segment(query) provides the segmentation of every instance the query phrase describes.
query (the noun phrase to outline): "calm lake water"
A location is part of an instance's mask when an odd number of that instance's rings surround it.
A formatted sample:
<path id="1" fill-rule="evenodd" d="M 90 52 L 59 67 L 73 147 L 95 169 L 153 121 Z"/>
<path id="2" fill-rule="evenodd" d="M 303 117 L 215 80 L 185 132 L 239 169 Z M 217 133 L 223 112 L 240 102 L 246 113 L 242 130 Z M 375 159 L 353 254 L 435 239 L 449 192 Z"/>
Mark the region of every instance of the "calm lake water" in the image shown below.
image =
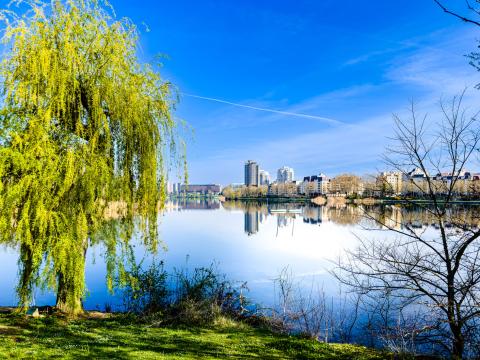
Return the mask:
<path id="1" fill-rule="evenodd" d="M 274 302 L 274 280 L 286 266 L 307 291 L 315 284 L 322 287 L 327 295 L 336 296 L 340 288 L 329 273 L 334 261 L 345 254 L 345 250 L 354 249 L 360 237 L 374 237 L 381 241 L 393 235 L 390 231 L 382 231 L 374 222 L 363 217 L 366 208 L 355 206 L 323 207 L 306 204 L 267 204 L 236 202 L 221 203 L 213 200 L 184 201 L 174 201 L 168 204 L 168 209 L 162 215 L 160 221 L 160 235 L 166 250 L 159 250 L 156 259 L 165 261 L 166 269 L 208 266 L 214 261 L 218 264 L 218 269 L 233 281 L 246 281 L 250 290 L 249 297 L 255 301 L 269 306 Z M 86 272 L 88 295 L 84 303 L 87 309 L 103 308 L 108 303 L 119 309 L 122 302 L 120 293 L 110 294 L 105 285 L 105 266 L 102 247 L 89 248 Z M 15 291 L 18 255 L 14 249 L 0 248 L 0 261 L 2 272 L 0 279 L 0 305 L 4 306 L 16 304 Z M 393 226 L 405 221 L 420 227 L 431 227 L 429 219 L 422 212 L 403 209 L 393 206 L 377 207 L 375 213 Z M 55 303 L 53 294 L 37 291 L 35 299 L 38 306 Z M 155 258 L 140 245 L 135 248 L 137 260 L 144 259 L 144 264 L 148 265 Z"/>

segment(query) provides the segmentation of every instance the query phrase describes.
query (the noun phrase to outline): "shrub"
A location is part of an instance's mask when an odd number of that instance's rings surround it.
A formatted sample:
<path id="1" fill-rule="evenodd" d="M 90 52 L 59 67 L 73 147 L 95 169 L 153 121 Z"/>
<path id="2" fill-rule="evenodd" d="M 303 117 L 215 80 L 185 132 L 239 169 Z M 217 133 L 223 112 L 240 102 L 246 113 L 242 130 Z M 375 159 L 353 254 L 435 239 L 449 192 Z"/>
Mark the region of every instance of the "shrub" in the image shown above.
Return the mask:
<path id="1" fill-rule="evenodd" d="M 246 283 L 236 286 L 217 271 L 215 264 L 205 267 L 196 268 L 190 273 L 186 268 L 174 270 L 171 275 L 165 271 L 163 262 L 158 263 L 154 262 L 150 267 L 145 270 L 138 268 L 127 275 L 134 280 L 124 288 L 123 293 L 124 307 L 127 312 L 134 313 L 157 323 L 175 323 L 199 325 L 211 324 L 220 316 L 225 315 L 234 318 L 245 317 L 251 311 L 246 308 L 248 304 L 243 292 L 247 290 Z"/>
<path id="2" fill-rule="evenodd" d="M 158 263 L 154 261 L 150 267 L 144 270 L 139 267 L 128 273 L 128 277 L 134 280 L 130 284 L 124 287 L 123 292 L 123 298 L 124 306 L 126 311 L 138 314 L 150 314 L 163 311 L 168 306 L 169 302 L 169 292 L 167 284 L 168 275 L 165 270 L 163 261 Z"/>

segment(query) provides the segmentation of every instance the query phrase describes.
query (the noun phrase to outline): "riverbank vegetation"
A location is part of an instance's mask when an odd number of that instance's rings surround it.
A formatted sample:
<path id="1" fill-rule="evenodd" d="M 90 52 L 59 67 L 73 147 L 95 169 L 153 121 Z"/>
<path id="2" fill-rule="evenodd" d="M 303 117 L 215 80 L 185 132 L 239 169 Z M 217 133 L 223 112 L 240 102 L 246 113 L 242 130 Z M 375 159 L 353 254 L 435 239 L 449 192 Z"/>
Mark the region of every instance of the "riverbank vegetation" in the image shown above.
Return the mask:
<path id="1" fill-rule="evenodd" d="M 161 263 L 154 263 L 144 271 L 138 268 L 128 274 L 137 280 L 124 288 L 122 313 L 87 312 L 77 317 L 69 317 L 54 308 L 44 307 L 40 312 L 28 317 L 9 311 L 0 314 L 0 334 L 4 339 L 0 345 L 0 356 L 10 358 L 139 358 L 143 359 L 238 358 L 285 359 L 384 359 L 393 358 L 392 354 L 357 345 L 347 344 L 329 344 L 319 337 L 320 333 L 306 327 L 292 327 L 306 319 L 297 321 L 290 303 L 283 302 L 283 313 L 262 309 L 248 301 L 244 293 L 247 289 L 244 283 L 234 284 L 218 273 L 214 265 L 206 268 L 197 268 L 190 271 L 183 269 L 168 274 Z M 323 322 L 317 320 L 316 325 L 321 326 Z M 315 324 L 309 319 L 308 324 Z"/>

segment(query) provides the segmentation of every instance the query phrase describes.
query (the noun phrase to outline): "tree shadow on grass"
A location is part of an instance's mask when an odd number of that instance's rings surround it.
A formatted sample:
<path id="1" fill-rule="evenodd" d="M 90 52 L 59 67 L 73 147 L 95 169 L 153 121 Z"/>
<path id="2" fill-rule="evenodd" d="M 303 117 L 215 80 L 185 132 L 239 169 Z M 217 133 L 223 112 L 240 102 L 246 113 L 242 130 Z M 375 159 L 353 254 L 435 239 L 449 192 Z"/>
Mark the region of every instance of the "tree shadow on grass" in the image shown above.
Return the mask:
<path id="1" fill-rule="evenodd" d="M 376 356 L 371 356 L 353 351 L 338 351 L 327 345 L 293 336 L 286 336 L 274 334 L 269 331 L 240 324 L 229 326 L 218 326 L 202 327 L 181 325 L 177 326 L 155 327 L 121 316 L 99 319 L 84 318 L 70 321 L 57 316 L 48 316 L 42 319 L 34 319 L 11 315 L 13 316 L 0 316 L 0 337 L 2 328 L 7 329 L 4 337 L 10 340 L 0 345 L 0 356 L 4 350 L 13 357 L 19 354 L 31 358 L 61 358 L 66 357 L 76 359 L 134 359 L 138 358 L 149 359 L 167 358 L 187 359 L 218 358 L 248 359 L 253 358 L 268 359 L 381 359 Z"/>
<path id="2" fill-rule="evenodd" d="M 263 359 L 276 359 L 288 357 L 271 354 L 272 348 L 266 348 L 262 346 L 250 346 L 246 343 L 242 343 L 238 329 L 224 330 L 220 333 L 215 332 L 216 339 L 208 336 L 211 330 L 196 327 L 162 328 L 148 328 L 140 324 L 134 324 L 126 325 L 110 319 L 94 320 L 85 320 L 68 322 L 54 317 L 48 317 L 44 319 L 29 319 L 11 316 L 8 322 L 9 326 L 15 326 L 16 331 L 15 335 L 21 334 L 23 342 L 20 348 L 31 351 L 44 358 L 51 357 L 68 356 L 77 359 L 105 358 L 116 359 L 131 359 L 138 356 L 155 358 L 157 356 L 189 358 L 229 358 L 246 359 L 256 355 Z M 228 335 L 232 335 L 238 341 L 233 347 L 225 346 L 224 341 L 228 341 Z M 247 332 L 246 337 L 253 336 L 253 332 Z"/>

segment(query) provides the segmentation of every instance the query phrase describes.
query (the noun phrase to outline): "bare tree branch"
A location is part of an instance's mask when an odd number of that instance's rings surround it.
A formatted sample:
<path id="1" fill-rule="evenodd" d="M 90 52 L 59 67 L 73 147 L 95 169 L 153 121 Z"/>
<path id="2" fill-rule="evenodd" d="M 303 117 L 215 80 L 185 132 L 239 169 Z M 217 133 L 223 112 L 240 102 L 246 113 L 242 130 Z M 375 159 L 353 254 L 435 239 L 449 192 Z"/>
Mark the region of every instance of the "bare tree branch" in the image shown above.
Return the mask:
<path id="1" fill-rule="evenodd" d="M 463 22 L 475 24 L 475 25 L 480 26 L 480 22 L 479 22 L 463 16 L 452 11 L 448 9 L 438 0 L 434 0 L 437 5 L 446 13 L 454 16 L 463 21 Z"/>

